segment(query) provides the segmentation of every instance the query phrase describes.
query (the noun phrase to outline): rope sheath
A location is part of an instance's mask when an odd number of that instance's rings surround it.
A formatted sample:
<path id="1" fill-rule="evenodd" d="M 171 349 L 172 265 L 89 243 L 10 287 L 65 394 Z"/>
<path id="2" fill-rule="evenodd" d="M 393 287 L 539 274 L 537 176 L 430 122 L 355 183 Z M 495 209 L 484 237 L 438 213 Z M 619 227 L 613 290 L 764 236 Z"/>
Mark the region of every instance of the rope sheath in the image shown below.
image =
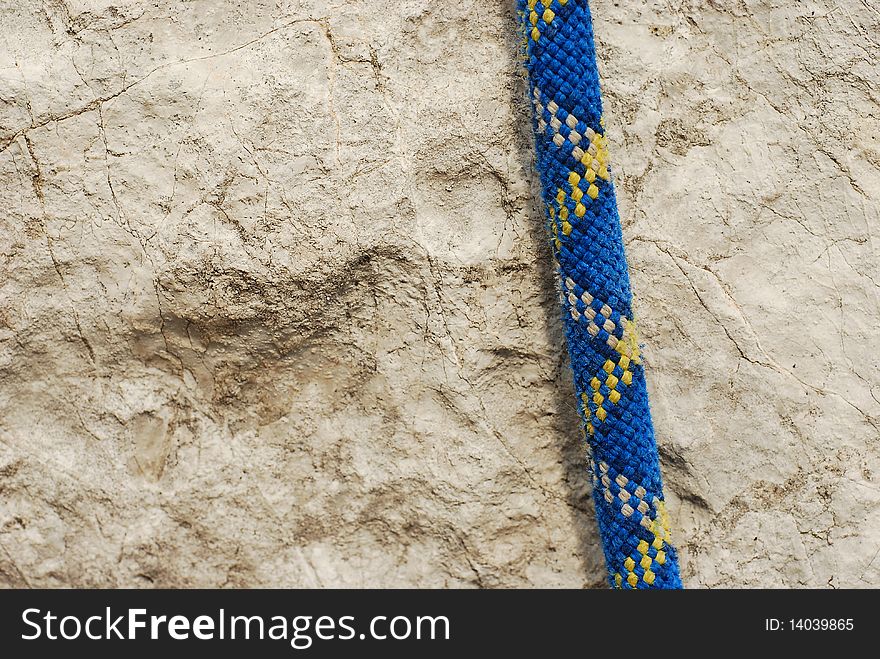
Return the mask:
<path id="1" fill-rule="evenodd" d="M 566 337 L 593 482 L 593 495 L 611 586 L 618 588 L 681 588 L 676 550 L 671 544 L 654 433 L 649 409 L 644 371 L 631 306 L 632 298 L 616 201 L 610 171 L 590 11 L 586 0 L 517 0 L 525 35 L 529 89 L 534 107 L 536 158 L 552 247 L 557 263 Z"/>

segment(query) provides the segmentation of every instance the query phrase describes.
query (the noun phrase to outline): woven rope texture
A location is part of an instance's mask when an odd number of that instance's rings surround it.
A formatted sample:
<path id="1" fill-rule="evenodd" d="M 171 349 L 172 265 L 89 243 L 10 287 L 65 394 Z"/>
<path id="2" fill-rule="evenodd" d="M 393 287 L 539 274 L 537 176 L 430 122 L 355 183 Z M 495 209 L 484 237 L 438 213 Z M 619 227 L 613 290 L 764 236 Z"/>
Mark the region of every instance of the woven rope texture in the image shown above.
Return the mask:
<path id="1" fill-rule="evenodd" d="M 553 252 L 557 262 L 566 336 L 584 435 L 589 449 L 595 506 L 611 585 L 618 588 L 681 588 L 677 556 L 670 539 L 657 453 L 640 350 L 632 314 L 630 286 L 602 119 L 602 107 L 590 12 L 587 0 L 519 0 L 536 130 L 536 158 Z"/>

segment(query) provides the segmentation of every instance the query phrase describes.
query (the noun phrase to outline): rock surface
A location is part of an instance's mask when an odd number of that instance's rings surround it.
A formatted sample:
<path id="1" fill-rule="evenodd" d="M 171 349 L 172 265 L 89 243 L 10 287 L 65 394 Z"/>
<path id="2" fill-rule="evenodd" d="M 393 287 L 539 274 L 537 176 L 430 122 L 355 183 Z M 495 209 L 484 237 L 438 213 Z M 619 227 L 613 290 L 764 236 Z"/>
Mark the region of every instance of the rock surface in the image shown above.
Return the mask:
<path id="1" fill-rule="evenodd" d="M 0 0 L 0 584 L 7 586 L 594 586 L 605 583 L 539 209 L 512 2 L 221 0 Z M 870 0 L 594 2 L 610 140 L 671 513 L 688 587 L 880 585 L 880 367 L 877 362 L 880 273 L 874 235 L 880 220 L 879 12 Z"/>

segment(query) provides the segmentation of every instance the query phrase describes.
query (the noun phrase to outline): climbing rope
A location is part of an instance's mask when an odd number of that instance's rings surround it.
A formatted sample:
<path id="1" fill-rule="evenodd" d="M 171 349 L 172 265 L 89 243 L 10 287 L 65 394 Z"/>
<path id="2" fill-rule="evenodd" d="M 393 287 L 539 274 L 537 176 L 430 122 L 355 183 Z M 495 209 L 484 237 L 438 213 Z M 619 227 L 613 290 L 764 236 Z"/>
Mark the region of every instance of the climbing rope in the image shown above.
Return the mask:
<path id="1" fill-rule="evenodd" d="M 587 0 L 518 0 L 535 118 L 536 158 L 552 247 L 557 263 L 566 337 L 593 482 L 593 495 L 611 586 L 618 588 L 681 588 L 677 556 L 670 539 L 657 452 L 647 395 L 644 371 L 631 307 L 632 297 L 608 155 L 590 11 Z"/>

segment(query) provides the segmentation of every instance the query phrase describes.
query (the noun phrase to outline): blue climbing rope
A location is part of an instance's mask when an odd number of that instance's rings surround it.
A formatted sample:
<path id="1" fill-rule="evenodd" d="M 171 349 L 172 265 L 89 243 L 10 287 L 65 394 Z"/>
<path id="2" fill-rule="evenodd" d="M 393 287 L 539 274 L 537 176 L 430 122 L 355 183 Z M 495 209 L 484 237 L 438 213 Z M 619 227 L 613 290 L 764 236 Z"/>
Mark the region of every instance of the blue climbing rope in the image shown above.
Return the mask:
<path id="1" fill-rule="evenodd" d="M 518 0 L 523 29 L 536 135 L 536 165 L 539 172 L 552 247 L 557 262 L 565 331 L 584 434 L 589 449 L 594 501 L 611 585 L 617 588 L 681 588 L 677 554 L 671 543 L 642 361 L 632 311 L 632 297 L 608 155 L 590 11 L 587 0 Z"/>

